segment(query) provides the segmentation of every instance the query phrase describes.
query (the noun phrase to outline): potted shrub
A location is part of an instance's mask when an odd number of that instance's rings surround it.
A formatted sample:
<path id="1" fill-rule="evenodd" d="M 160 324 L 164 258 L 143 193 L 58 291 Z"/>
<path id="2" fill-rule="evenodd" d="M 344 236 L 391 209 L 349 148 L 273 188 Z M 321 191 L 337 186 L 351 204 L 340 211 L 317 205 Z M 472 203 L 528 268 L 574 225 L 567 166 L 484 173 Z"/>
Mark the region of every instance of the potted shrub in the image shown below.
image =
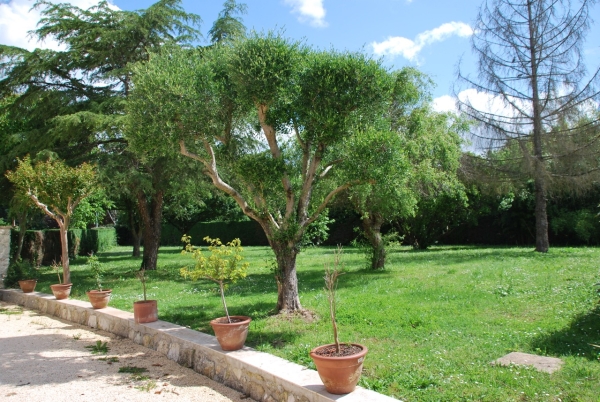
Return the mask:
<path id="1" fill-rule="evenodd" d="M 342 251 L 340 246 L 335 253 L 334 264 L 333 270 L 329 264 L 325 264 L 325 284 L 329 303 L 330 317 L 332 322 L 334 343 L 319 346 L 315 348 L 310 352 L 310 356 L 314 362 L 320 377 L 324 384 L 327 391 L 333 394 L 344 394 L 352 392 L 355 388 L 361 375 L 363 362 L 368 350 L 365 346 L 354 343 L 340 343 L 339 340 L 336 319 L 336 304 L 335 293 L 337 286 L 338 277 L 343 273 L 343 267 L 341 263 Z"/>
<path id="2" fill-rule="evenodd" d="M 54 295 L 57 300 L 67 299 L 69 297 L 72 287 L 72 283 L 63 283 L 61 277 L 60 272 L 63 266 L 53 263 L 51 267 L 56 270 L 58 278 L 58 284 L 49 285 Z"/>
<path id="3" fill-rule="evenodd" d="M 185 248 L 182 253 L 190 253 L 196 262 L 193 268 L 183 268 L 179 271 L 183 277 L 195 280 L 202 278 L 218 283 L 222 302 L 226 316 L 217 318 L 210 322 L 218 342 L 223 350 L 228 351 L 241 349 L 245 343 L 251 318 L 246 316 L 229 316 L 224 294 L 225 287 L 229 283 L 234 283 L 239 279 L 244 278 L 249 264 L 243 262 L 241 242 L 238 238 L 224 245 L 219 239 L 212 239 L 208 236 L 203 238 L 209 245 L 210 256 L 203 255 L 202 250 L 191 245 L 191 237 L 184 235 L 181 240 L 185 243 Z"/>
<path id="4" fill-rule="evenodd" d="M 11 263 L 7 270 L 6 276 L 4 282 L 5 287 L 16 287 L 17 284 L 25 294 L 33 292 L 37 283 L 38 271 L 30 262 L 19 259 Z"/>
<path id="5" fill-rule="evenodd" d="M 133 308 L 134 312 L 134 319 L 135 323 L 146 323 L 153 322 L 158 320 L 157 301 L 155 300 L 147 300 L 146 286 L 146 282 L 147 278 L 145 273 L 145 269 L 142 269 L 136 273 L 137 278 L 139 279 L 142 285 L 143 291 L 143 300 L 134 302 Z"/>
<path id="6" fill-rule="evenodd" d="M 101 282 L 104 271 L 97 257 L 92 254 L 88 258 L 88 265 L 94 277 L 96 284 L 96 289 L 91 290 L 86 293 L 91 304 L 94 309 L 98 309 L 105 308 L 108 304 L 112 291 L 111 289 L 103 289 Z"/>

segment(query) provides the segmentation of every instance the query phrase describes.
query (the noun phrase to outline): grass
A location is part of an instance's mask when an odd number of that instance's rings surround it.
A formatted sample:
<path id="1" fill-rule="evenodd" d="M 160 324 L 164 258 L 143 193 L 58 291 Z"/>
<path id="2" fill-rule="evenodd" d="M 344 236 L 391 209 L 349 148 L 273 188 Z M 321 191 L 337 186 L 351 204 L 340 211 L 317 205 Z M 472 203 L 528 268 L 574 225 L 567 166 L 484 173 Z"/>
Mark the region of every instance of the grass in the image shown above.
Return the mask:
<path id="1" fill-rule="evenodd" d="M 338 323 L 341 341 L 360 342 L 369 348 L 360 385 L 406 401 L 474 400 L 485 401 L 600 401 L 600 348 L 593 345 L 600 345 L 600 307 L 595 285 L 599 280 L 600 248 L 553 248 L 546 255 L 522 248 L 436 247 L 424 252 L 416 252 L 406 248 L 393 249 L 389 254 L 386 271 L 374 272 L 365 269 L 365 259 L 358 250 L 346 248 L 343 255 L 347 273 L 340 277 L 338 288 Z M 301 303 L 320 317 L 309 323 L 298 317 L 282 318 L 271 314 L 276 302 L 276 282 L 269 267 L 273 257 L 270 249 L 263 247 L 246 247 L 244 253 L 250 264 L 248 278 L 230 286 L 225 295 L 231 315 L 249 315 L 253 318 L 247 345 L 313 368 L 308 353 L 313 347 L 332 341 L 323 277 L 323 263 L 333 259 L 333 248 L 312 248 L 300 253 L 297 263 Z M 160 319 L 212 334 L 208 321 L 224 314 L 216 286 L 208 281 L 189 282 L 179 276 L 179 268 L 192 262 L 191 257 L 181 255 L 179 248 L 161 248 L 157 272 L 148 272 L 148 299 L 158 299 Z M 110 306 L 132 312 L 132 302 L 142 298 L 142 286 L 135 277 L 141 260 L 130 257 L 129 247 L 98 255 L 106 270 L 103 285 L 114 290 Z M 490 362 L 512 351 L 559 357 L 565 361 L 562 370 L 551 375 L 520 367 L 493 367 Z M 85 291 L 95 286 L 82 257 L 72 263 L 72 298 L 86 300 Z M 50 293 L 49 285 L 55 282 L 54 271 L 43 271 L 38 284 L 38 291 Z"/>

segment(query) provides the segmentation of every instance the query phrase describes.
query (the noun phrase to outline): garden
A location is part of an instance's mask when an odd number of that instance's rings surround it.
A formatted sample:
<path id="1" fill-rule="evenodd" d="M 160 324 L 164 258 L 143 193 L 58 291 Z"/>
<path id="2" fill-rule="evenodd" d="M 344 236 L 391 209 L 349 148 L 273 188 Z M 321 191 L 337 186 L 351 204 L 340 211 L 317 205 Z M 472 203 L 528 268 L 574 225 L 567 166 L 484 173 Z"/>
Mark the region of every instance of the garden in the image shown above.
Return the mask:
<path id="1" fill-rule="evenodd" d="M 337 322 L 342 342 L 359 342 L 369 348 L 359 385 L 407 401 L 467 400 L 596 401 L 600 391 L 600 307 L 594 285 L 597 281 L 600 250 L 596 248 L 554 248 L 547 254 L 535 253 L 529 248 L 440 247 L 418 252 L 404 246 L 390 249 L 385 270 L 371 271 L 361 250 L 347 246 L 343 251 L 344 274 L 339 277 L 337 296 Z M 333 341 L 324 282 L 324 263 L 333 262 L 335 247 L 311 247 L 299 254 L 297 264 L 301 302 L 311 314 L 284 316 L 273 314 L 277 295 L 272 252 L 269 247 L 244 247 L 243 255 L 249 264 L 248 276 L 229 286 L 226 293 L 228 307 L 231 315 L 250 315 L 252 319 L 246 345 L 314 369 L 308 353 L 313 347 Z M 191 281 L 180 276 L 180 268 L 193 265 L 190 255 L 182 255 L 180 247 L 162 247 L 157 271 L 146 271 L 148 298 L 158 300 L 160 319 L 212 334 L 209 320 L 224 314 L 218 289 L 213 282 L 205 280 Z M 130 256 L 131 248 L 118 247 L 97 256 L 105 270 L 103 283 L 113 291 L 110 306 L 131 312 L 133 302 L 142 298 L 142 286 L 136 277 L 140 260 Z M 559 372 L 548 374 L 523 366 L 495 367 L 490 362 L 512 351 L 560 357 L 565 363 Z M 85 291 L 96 287 L 86 257 L 79 257 L 71 264 L 73 287 L 71 298 L 86 300 Z M 50 294 L 49 285 L 56 282 L 56 272 L 43 267 L 36 290 Z"/>

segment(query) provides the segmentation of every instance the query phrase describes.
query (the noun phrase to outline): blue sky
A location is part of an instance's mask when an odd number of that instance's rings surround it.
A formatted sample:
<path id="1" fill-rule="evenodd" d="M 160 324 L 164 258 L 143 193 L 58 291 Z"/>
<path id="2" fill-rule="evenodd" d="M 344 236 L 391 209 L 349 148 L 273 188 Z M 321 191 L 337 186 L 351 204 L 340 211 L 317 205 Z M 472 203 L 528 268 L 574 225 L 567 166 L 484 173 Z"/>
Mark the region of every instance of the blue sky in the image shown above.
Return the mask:
<path id="1" fill-rule="evenodd" d="M 441 109 L 449 109 L 453 103 L 449 96 L 456 74 L 456 66 L 462 57 L 462 68 L 467 71 L 474 71 L 475 60 L 470 51 L 470 27 L 476 17 L 481 0 L 270 0 L 246 0 L 248 14 L 243 17 L 246 26 L 257 31 L 284 30 L 286 36 L 304 41 L 309 45 L 322 49 L 333 48 L 340 50 L 363 51 L 377 58 L 382 57 L 386 66 L 394 69 L 409 65 L 416 67 L 430 76 L 436 84 L 433 93 Z M 26 31 L 35 27 L 37 16 L 28 12 L 34 0 L 0 0 L 0 43 L 32 48 L 35 44 L 27 43 Z M 185 10 L 200 15 L 203 20 L 201 31 L 206 35 L 222 6 L 223 0 L 198 1 L 184 0 L 182 4 Z M 600 63 L 600 7 L 594 7 L 592 17 L 599 22 L 593 25 L 585 45 L 588 70 L 594 70 Z M 111 0 L 117 7 L 127 10 L 143 9 L 152 4 L 152 0 Z M 70 2 L 84 8 L 92 4 L 96 0 L 70 0 Z M 51 42 L 43 45 L 52 47 Z"/>

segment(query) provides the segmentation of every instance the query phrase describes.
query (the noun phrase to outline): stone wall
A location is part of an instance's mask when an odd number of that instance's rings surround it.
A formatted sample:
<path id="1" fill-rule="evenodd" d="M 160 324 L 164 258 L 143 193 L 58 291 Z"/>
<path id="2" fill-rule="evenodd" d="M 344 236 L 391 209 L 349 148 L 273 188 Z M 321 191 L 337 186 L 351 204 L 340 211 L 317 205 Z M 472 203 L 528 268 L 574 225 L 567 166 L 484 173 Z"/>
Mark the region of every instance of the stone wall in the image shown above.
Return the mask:
<path id="1" fill-rule="evenodd" d="M 358 387 L 353 393 L 345 395 L 332 395 L 325 390 L 317 372 L 275 356 L 246 347 L 237 351 L 225 352 L 221 350 L 215 337 L 167 322 L 161 321 L 145 324 L 136 324 L 131 313 L 109 307 L 99 310 L 92 309 L 89 303 L 77 300 L 56 300 L 53 296 L 36 292 L 25 294 L 18 290 L 0 290 L 0 300 L 20 305 L 73 322 L 106 331 L 132 340 L 137 343 L 160 352 L 170 359 L 203 375 L 248 395 L 256 401 L 267 402 L 365 402 L 392 402 L 397 400 L 369 390 Z"/>
<path id="2" fill-rule="evenodd" d="M 11 226 L 0 226 L 0 288 L 3 288 L 3 280 L 7 270 L 9 264 L 10 250 L 10 244 Z"/>

